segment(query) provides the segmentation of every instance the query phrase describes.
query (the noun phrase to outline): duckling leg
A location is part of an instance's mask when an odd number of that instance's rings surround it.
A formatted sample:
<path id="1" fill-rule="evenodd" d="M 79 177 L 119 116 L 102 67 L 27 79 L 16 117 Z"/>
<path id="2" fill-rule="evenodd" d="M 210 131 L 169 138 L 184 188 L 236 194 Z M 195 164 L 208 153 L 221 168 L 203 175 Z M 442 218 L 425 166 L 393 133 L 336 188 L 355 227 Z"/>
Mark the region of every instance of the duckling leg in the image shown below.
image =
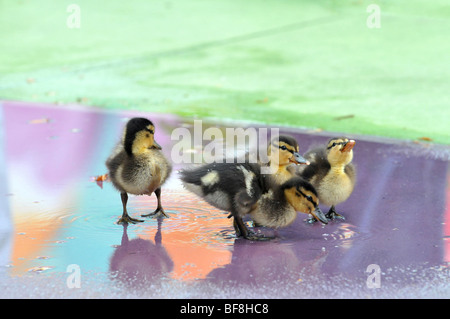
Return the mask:
<path id="1" fill-rule="evenodd" d="M 169 217 L 165 212 L 162 206 L 161 201 L 161 188 L 159 188 L 154 191 L 154 192 L 157 198 L 158 204 L 157 209 L 153 212 L 148 214 L 142 215 L 140 216 L 144 217 L 148 217 L 153 216 L 159 213 L 163 214 L 164 216 L 168 218 Z"/>
<path id="2" fill-rule="evenodd" d="M 121 193 L 121 198 L 123 206 L 123 212 L 122 217 L 118 220 L 117 224 L 125 224 L 132 223 L 134 224 L 139 222 L 143 222 L 143 220 L 135 219 L 129 216 L 127 212 L 127 208 L 126 207 L 128 199 L 128 195 L 126 192 L 122 192 L 124 193 Z"/>
<path id="3" fill-rule="evenodd" d="M 331 219 L 340 219 L 345 220 L 345 217 L 341 215 L 336 212 L 335 207 L 333 204 L 330 208 L 330 209 L 326 215 L 325 214 L 326 218 Z"/>
<path id="4" fill-rule="evenodd" d="M 234 215 L 234 219 L 233 224 L 236 232 L 236 236 L 239 237 L 241 236 L 248 240 L 255 241 L 264 241 L 273 239 L 275 237 L 267 237 L 263 235 L 259 235 L 256 233 L 248 229 L 245 225 L 241 217 Z"/>

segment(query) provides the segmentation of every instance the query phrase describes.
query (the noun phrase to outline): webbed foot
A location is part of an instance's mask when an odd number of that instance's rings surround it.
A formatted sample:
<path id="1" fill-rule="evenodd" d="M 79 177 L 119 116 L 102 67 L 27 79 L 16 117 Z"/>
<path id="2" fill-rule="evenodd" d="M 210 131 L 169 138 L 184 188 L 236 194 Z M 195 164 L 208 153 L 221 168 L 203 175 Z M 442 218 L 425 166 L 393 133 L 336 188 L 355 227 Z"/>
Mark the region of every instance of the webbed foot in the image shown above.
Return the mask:
<path id="1" fill-rule="evenodd" d="M 236 236 L 237 238 L 242 237 L 248 240 L 253 241 L 267 241 L 275 238 L 276 237 L 271 237 L 263 235 L 264 234 L 259 234 L 247 228 L 240 217 L 235 217 L 233 223 L 234 228 L 236 232 Z"/>
<path id="2" fill-rule="evenodd" d="M 162 214 L 164 217 L 169 218 L 169 216 L 167 215 L 162 207 L 158 207 L 154 212 L 148 214 L 140 215 L 143 217 L 150 217 L 155 216 L 159 214 Z"/>
<path id="3" fill-rule="evenodd" d="M 142 220 L 136 219 L 131 217 L 127 214 L 123 215 L 122 216 L 117 222 L 117 224 L 126 224 L 130 223 L 134 224 L 142 222 L 145 222 Z"/>
<path id="4" fill-rule="evenodd" d="M 337 213 L 334 206 L 331 206 L 331 207 L 327 214 L 325 215 L 327 219 L 334 220 L 334 219 L 338 219 L 345 220 L 345 217 Z"/>
<path id="5" fill-rule="evenodd" d="M 273 239 L 276 237 L 264 236 L 266 235 L 256 233 L 250 230 L 249 230 L 247 234 L 244 236 L 243 237 L 248 240 L 253 241 L 268 241 Z"/>

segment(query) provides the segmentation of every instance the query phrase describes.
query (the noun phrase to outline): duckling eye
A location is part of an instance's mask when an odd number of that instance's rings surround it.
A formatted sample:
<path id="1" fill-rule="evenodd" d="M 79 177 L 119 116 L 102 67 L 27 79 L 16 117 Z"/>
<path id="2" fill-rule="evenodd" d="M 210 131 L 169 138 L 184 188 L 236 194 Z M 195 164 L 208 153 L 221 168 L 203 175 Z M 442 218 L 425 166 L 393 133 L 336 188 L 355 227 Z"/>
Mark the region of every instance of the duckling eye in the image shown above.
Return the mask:
<path id="1" fill-rule="evenodd" d="M 312 202 L 312 197 L 308 195 L 307 197 L 306 195 L 306 199 L 311 202 Z"/>
<path id="2" fill-rule="evenodd" d="M 280 149 L 285 150 L 287 150 L 287 147 L 283 145 L 284 146 L 280 146 Z"/>
<path id="3" fill-rule="evenodd" d="M 327 147 L 329 148 L 326 149 L 330 149 L 336 146 L 337 145 L 343 144 L 341 143 L 332 142 L 334 143 Z"/>

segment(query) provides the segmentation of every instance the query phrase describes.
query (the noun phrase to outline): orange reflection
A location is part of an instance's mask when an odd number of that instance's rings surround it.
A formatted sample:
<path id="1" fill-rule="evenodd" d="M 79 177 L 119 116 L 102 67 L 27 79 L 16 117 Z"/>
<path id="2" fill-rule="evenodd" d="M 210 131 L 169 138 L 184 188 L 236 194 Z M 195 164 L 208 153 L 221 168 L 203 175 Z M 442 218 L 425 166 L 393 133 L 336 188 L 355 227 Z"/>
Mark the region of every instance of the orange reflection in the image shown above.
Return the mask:
<path id="1" fill-rule="evenodd" d="M 11 270 L 11 275 L 23 275 L 30 267 L 29 261 L 34 259 L 39 256 L 41 251 L 53 240 L 57 237 L 57 234 L 62 224 L 61 220 L 56 218 L 52 219 L 43 219 L 42 217 L 33 215 L 34 212 L 28 212 L 28 214 L 22 214 L 14 216 L 15 230 L 14 239 L 13 237 L 12 261 L 14 266 Z"/>
<path id="2" fill-rule="evenodd" d="M 183 190 L 173 191 L 163 189 L 162 201 L 166 212 L 170 215 L 169 219 L 164 219 L 162 227 L 162 243 L 174 263 L 174 268 L 170 275 L 174 279 L 187 280 L 202 279 L 215 268 L 221 267 L 230 263 L 232 254 L 231 248 L 234 241 L 232 223 L 225 213 L 211 206 L 194 195 Z M 145 210 L 152 211 L 156 206 L 156 197 L 141 196 L 132 198 L 132 204 L 141 207 Z M 153 240 L 157 229 L 151 229 L 143 223 L 136 227 L 145 227 L 144 233 L 138 236 L 144 239 Z"/>

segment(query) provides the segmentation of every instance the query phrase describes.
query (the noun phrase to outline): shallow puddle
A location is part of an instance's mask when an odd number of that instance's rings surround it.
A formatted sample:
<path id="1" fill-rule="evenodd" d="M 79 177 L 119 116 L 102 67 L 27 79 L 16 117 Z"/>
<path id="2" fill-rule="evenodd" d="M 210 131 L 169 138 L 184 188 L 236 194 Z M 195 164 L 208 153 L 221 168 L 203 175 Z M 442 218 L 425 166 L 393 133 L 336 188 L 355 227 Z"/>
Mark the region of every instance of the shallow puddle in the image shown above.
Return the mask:
<path id="1" fill-rule="evenodd" d="M 337 209 L 346 217 L 346 221 L 334 221 L 326 225 L 305 223 L 306 215 L 300 214 L 293 225 L 281 230 L 262 229 L 277 238 L 269 242 L 253 242 L 235 238 L 231 220 L 226 218 L 227 213 L 214 208 L 184 189 L 179 182 L 177 170 L 184 164 L 176 165 L 170 179 L 163 188 L 162 197 L 163 205 L 170 218 L 160 219 L 146 219 L 144 223 L 124 227 L 116 224 L 122 208 L 119 194 L 108 181 L 96 183 L 94 177 L 106 173 L 104 162 L 120 136 L 122 128 L 127 119 L 134 116 L 146 116 L 156 124 L 156 139 L 169 158 L 175 141 L 171 139 L 173 129 L 181 127 L 193 131 L 193 123 L 173 116 L 132 112 L 109 112 L 77 106 L 59 107 L 2 101 L 0 119 L 3 124 L 0 134 L 0 145 L 4 150 L 0 157 L 0 274 L 3 279 L 1 297 L 146 297 L 173 298 L 196 297 L 270 298 L 337 297 L 450 297 L 449 263 L 450 259 L 450 197 L 448 164 L 450 151 L 447 146 L 412 143 L 351 136 L 358 140 L 354 150 L 354 161 L 358 171 L 357 187 L 347 202 L 338 205 Z M 303 153 L 316 144 L 325 143 L 332 134 L 280 127 L 280 133 L 287 133 L 296 137 Z M 152 212 L 156 206 L 156 197 L 130 196 L 128 210 L 134 218 Z M 70 289 L 66 279 L 70 277 L 69 265 L 76 265 L 81 272 L 81 289 Z M 380 270 L 381 285 L 379 289 L 370 287 L 371 274 L 369 265 L 377 265 Z M 198 152 L 201 147 L 193 144 L 192 153 Z M 219 124 L 222 131 L 233 124 Z"/>

